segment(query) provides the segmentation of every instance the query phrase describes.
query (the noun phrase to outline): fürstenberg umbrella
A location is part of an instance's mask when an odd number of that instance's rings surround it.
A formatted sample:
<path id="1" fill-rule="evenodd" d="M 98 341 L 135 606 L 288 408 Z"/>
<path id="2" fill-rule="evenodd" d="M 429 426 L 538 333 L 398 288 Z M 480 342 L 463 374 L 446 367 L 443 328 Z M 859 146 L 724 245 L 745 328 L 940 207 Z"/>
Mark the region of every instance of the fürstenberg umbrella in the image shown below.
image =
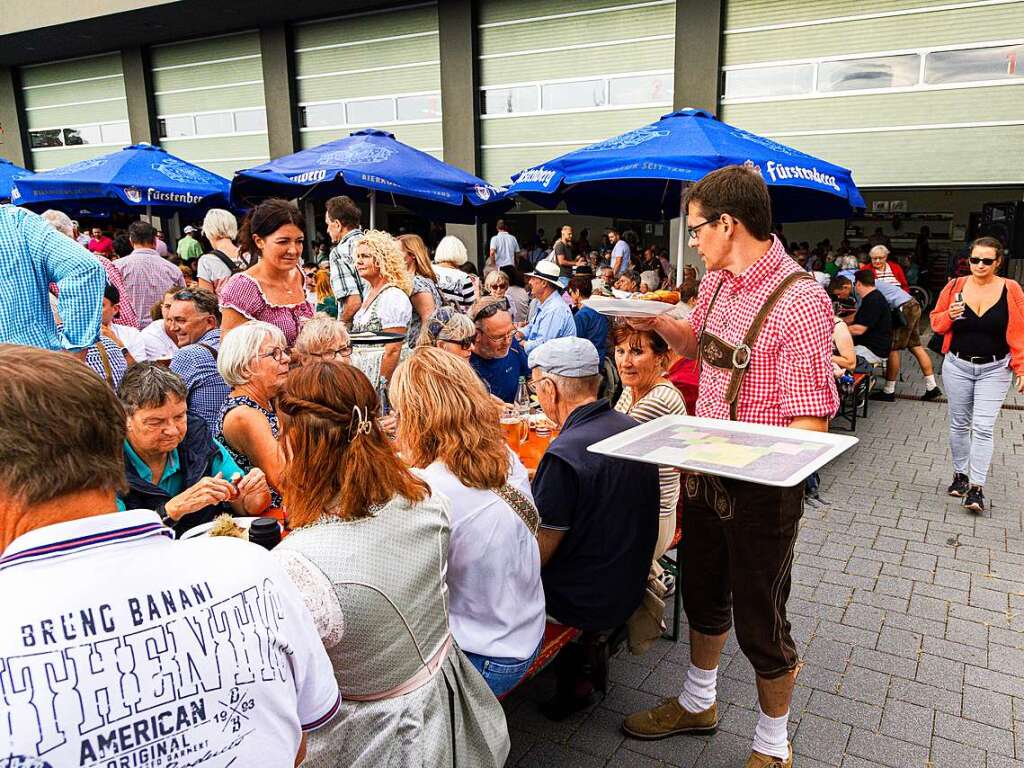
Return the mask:
<path id="1" fill-rule="evenodd" d="M 358 199 L 369 199 L 371 226 L 375 223 L 375 205 L 380 198 L 436 221 L 472 223 L 479 217 L 499 215 L 513 206 L 504 189 L 489 184 L 483 180 L 395 139 L 393 134 L 373 128 L 354 132 L 350 136 L 279 158 L 259 166 L 237 172 L 231 184 L 232 199 L 240 206 L 246 207 L 269 197 L 324 199 L 343 193 Z"/>

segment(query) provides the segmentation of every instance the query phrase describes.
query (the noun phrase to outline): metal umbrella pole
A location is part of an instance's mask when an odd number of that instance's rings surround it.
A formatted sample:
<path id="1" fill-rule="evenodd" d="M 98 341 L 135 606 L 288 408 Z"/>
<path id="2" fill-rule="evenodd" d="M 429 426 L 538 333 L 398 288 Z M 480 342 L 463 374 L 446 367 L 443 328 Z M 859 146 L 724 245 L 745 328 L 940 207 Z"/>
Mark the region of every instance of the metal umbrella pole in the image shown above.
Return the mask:
<path id="1" fill-rule="evenodd" d="M 370 229 L 376 229 L 376 190 L 371 189 L 369 193 L 369 223 Z"/>

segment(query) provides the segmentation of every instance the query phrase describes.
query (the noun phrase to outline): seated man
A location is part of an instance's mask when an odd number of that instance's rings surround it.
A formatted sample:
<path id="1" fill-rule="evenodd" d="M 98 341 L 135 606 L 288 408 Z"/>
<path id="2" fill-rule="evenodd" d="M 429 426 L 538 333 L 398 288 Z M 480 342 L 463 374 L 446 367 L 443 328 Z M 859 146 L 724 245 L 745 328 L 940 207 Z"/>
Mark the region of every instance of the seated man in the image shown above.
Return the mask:
<path id="1" fill-rule="evenodd" d="M 587 451 L 591 444 L 637 425 L 633 418 L 613 411 L 607 399 L 596 399 L 601 380 L 597 352 L 590 341 L 573 337 L 549 341 L 530 353 L 533 385 L 544 414 L 562 428 L 541 460 L 532 487 L 541 522 L 538 534 L 547 613 L 558 622 L 596 633 L 618 628 L 630 618 L 643 599 L 659 527 L 659 478 L 657 466 L 607 457 Z M 545 712 L 556 719 L 577 708 L 589 698 L 589 691 L 577 684 L 582 661 L 580 649 L 569 649 L 560 669 L 558 695 Z"/>
<path id="2" fill-rule="evenodd" d="M 114 494 L 125 486 L 122 453 L 126 419 L 115 395 L 72 356 L 20 346 L 0 346 L 0 558 L 0 587 L 6 631 L 0 634 L 0 756 L 3 766 L 137 765 L 183 765 L 290 766 L 303 760 L 305 732 L 328 722 L 339 708 L 339 692 L 331 664 L 301 596 L 275 560 L 259 547 L 225 538 L 175 542 L 153 511 L 117 511 Z"/>
<path id="3" fill-rule="evenodd" d="M 210 431 L 203 420 L 187 413 L 185 385 L 177 375 L 154 363 L 141 363 L 130 368 L 122 381 L 119 394 L 127 416 L 127 434 L 124 444 L 124 467 L 128 482 L 127 492 L 119 494 L 117 502 L 120 509 L 149 509 L 157 512 L 162 522 L 178 535 L 225 512 L 243 516 L 257 516 L 271 505 L 270 492 L 263 471 L 255 467 L 244 475 L 223 445 L 211 437 Z"/>
<path id="4" fill-rule="evenodd" d="M 871 399 L 892 402 L 895 398 L 895 386 L 899 376 L 901 364 L 901 350 L 907 349 L 911 353 L 921 369 L 925 384 L 926 390 L 921 399 L 927 401 L 933 400 L 942 395 L 942 391 L 937 385 L 931 359 L 921 343 L 919 328 L 922 317 L 922 306 L 894 280 L 884 281 L 876 272 L 876 288 L 883 296 L 892 310 L 902 316 L 902 322 L 894 323 L 891 348 L 886 369 L 886 380 L 883 391 L 871 393 Z M 893 264 L 894 269 L 898 269 L 898 265 Z"/>
<path id="5" fill-rule="evenodd" d="M 862 269 L 855 273 L 855 289 L 860 301 L 859 307 L 855 315 L 845 318 L 854 341 L 856 353 L 872 364 L 882 363 L 887 359 L 892 346 L 892 321 L 889 306 L 884 297 L 876 288 L 874 275 L 870 270 Z"/>
<path id="6" fill-rule="evenodd" d="M 200 289 L 178 291 L 174 296 L 165 320 L 166 326 L 177 342 L 179 349 L 171 359 L 170 370 L 180 376 L 186 386 L 188 412 L 203 419 L 212 432 L 215 430 L 220 411 L 231 389 L 224 381 L 216 367 L 221 338 L 218 298 L 213 292 Z"/>
<path id="7" fill-rule="evenodd" d="M 568 292 L 576 308 L 574 318 L 578 337 L 590 340 L 598 351 L 599 363 L 603 366 L 607 350 L 609 331 L 609 322 L 607 317 L 600 314 L 583 303 L 592 296 L 592 280 L 589 276 L 577 275 L 572 278 L 568 288 Z"/>
<path id="8" fill-rule="evenodd" d="M 476 329 L 472 355 L 469 362 L 477 374 L 484 382 L 492 394 L 507 403 L 515 402 L 519 379 L 530 375 L 527 355 L 514 335 L 515 330 L 506 300 L 493 297 L 484 297 L 476 302 L 468 311 L 468 318 L 474 322 Z"/>

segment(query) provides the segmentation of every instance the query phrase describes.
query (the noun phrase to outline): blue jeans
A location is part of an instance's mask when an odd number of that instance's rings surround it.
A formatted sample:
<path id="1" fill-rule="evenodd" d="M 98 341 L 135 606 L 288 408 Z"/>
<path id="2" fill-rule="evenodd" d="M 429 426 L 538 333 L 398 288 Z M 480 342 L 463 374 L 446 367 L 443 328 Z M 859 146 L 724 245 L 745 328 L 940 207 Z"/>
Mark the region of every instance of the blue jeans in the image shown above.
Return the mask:
<path id="1" fill-rule="evenodd" d="M 1007 367 L 1008 359 L 978 365 L 962 360 L 949 352 L 943 360 L 942 377 L 948 401 L 949 435 L 954 471 L 968 476 L 971 485 L 984 486 L 993 453 L 993 433 L 994 425 L 1012 380 L 1012 371 Z"/>
<path id="2" fill-rule="evenodd" d="M 464 654 L 481 675 L 495 696 L 501 696 L 514 688 L 521 680 L 536 658 L 540 650 L 539 646 L 528 659 L 520 660 L 508 658 L 497 658 L 484 656 L 465 651 Z"/>

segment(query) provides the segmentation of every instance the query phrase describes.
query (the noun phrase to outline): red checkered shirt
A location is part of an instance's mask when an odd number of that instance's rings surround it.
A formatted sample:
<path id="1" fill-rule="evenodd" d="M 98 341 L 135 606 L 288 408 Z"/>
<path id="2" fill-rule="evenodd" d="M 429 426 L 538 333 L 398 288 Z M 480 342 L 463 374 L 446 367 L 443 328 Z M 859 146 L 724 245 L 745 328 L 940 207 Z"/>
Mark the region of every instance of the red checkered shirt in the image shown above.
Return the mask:
<path id="1" fill-rule="evenodd" d="M 737 419 L 741 421 L 786 427 L 797 416 L 831 417 L 838 409 L 839 401 L 831 363 L 833 324 L 832 306 L 823 288 L 814 280 L 802 280 L 790 286 L 767 316 L 753 350 L 738 398 Z M 773 235 L 772 244 L 764 255 L 737 276 L 727 270 L 710 271 L 701 282 L 698 299 L 689 321 L 698 336 L 703 329 L 734 346 L 741 344 L 756 315 L 774 289 L 790 274 L 802 271 Z M 724 398 L 732 372 L 702 363 L 696 412 L 697 417 L 729 419 L 729 407 Z M 708 318 L 709 304 L 720 284 L 721 288 Z"/>

